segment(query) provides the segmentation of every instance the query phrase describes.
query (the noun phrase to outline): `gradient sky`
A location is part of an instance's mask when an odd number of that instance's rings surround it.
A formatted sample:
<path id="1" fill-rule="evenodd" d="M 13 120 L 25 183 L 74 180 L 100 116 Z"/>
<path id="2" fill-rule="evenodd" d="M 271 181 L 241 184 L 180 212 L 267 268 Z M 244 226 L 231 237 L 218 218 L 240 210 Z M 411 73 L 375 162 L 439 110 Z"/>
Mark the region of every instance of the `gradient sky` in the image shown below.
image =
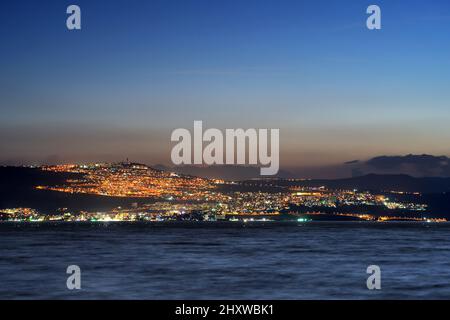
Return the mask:
<path id="1" fill-rule="evenodd" d="M 203 120 L 206 127 L 229 128 L 281 128 L 281 166 L 286 168 L 328 165 L 385 154 L 427 153 L 450 156 L 450 4 L 449 0 L 389 1 L 298 0 L 292 1 L 235 0 L 63 1 L 14 1 L 2 2 L 0 15 L 0 164 L 12 164 L 54 162 L 119 161 L 126 158 L 147 163 L 170 163 L 170 132 L 177 127 L 192 128 L 194 120 Z M 371 31 L 366 28 L 366 7 L 377 3 L 382 9 L 382 31 Z M 82 31 L 66 30 L 66 7 L 78 3 L 82 12 Z"/>

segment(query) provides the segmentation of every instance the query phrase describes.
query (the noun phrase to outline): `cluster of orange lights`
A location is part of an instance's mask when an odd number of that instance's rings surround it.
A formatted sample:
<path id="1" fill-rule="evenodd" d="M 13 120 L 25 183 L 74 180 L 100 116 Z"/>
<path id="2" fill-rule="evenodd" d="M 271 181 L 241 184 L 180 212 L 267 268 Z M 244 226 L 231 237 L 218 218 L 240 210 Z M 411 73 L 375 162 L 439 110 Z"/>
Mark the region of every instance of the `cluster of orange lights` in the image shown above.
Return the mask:
<path id="1" fill-rule="evenodd" d="M 408 203 L 395 203 L 384 195 L 374 195 L 370 193 L 345 190 L 328 190 L 324 187 L 313 188 L 297 187 L 290 187 L 281 192 L 269 193 L 259 191 L 243 192 L 221 192 L 218 187 L 226 182 L 219 180 L 213 180 L 181 175 L 171 172 L 157 170 L 140 164 L 128 163 L 79 165 L 70 164 L 42 167 L 43 170 L 60 173 L 70 173 L 75 174 L 66 179 L 64 185 L 48 186 L 37 186 L 36 189 L 78 194 L 88 194 L 112 197 L 147 198 L 170 200 L 187 203 L 193 201 L 213 204 L 214 212 L 223 214 L 238 215 L 278 215 L 292 204 L 312 209 L 321 207 L 335 208 L 339 205 L 345 206 L 372 205 L 382 206 L 389 210 L 400 209 L 412 212 L 424 211 L 427 206 Z M 354 218 L 365 221 L 384 221 L 397 220 L 426 221 L 430 220 L 419 216 L 378 216 L 369 214 L 338 212 L 331 213 L 317 212 L 308 212 L 307 215 L 330 215 Z M 446 219 L 431 219 L 432 222 L 442 222 Z M 162 205 L 158 205 L 155 210 L 160 211 Z M 294 216 L 302 214 L 291 212 Z M 137 208 L 138 212 L 144 208 Z"/>
<path id="2" fill-rule="evenodd" d="M 141 166 L 125 165 L 123 164 L 117 165 L 98 164 L 94 166 L 60 165 L 43 168 L 44 170 L 56 172 L 61 172 L 80 173 L 80 179 L 68 179 L 64 185 L 58 186 L 37 186 L 36 189 L 72 193 L 89 194 L 116 197 L 134 197 L 138 198 L 145 197 L 157 198 L 170 197 L 180 200 L 203 200 L 211 196 L 212 192 L 216 187 L 215 183 L 206 179 L 180 176 L 169 172 L 160 171 Z"/>

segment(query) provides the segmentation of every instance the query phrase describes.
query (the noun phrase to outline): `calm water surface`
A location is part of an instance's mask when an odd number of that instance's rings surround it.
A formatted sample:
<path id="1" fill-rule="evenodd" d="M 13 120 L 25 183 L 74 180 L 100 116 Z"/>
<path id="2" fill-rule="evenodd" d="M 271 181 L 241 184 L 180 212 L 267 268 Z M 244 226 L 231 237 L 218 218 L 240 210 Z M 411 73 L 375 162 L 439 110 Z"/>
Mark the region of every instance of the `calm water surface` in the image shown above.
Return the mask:
<path id="1" fill-rule="evenodd" d="M 0 223 L 0 299 L 260 299 L 450 299 L 450 224 L 394 223 L 358 223 L 352 222 L 324 223 L 255 223 L 251 224 L 231 223 L 17 223 Z M 66 288 L 66 267 L 73 264 L 79 265 L 82 272 L 82 290 L 72 292 Z M 382 290 L 370 292 L 366 286 L 366 267 L 373 264 L 380 265 L 382 274 Z"/>

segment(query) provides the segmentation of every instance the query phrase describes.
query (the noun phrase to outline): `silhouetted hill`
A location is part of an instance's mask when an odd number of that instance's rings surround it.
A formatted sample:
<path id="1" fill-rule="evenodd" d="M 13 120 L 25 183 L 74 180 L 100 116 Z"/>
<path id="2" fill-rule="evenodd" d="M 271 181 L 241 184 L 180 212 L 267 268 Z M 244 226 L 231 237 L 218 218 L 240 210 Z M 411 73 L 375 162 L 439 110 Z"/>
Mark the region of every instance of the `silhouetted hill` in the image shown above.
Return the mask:
<path id="1" fill-rule="evenodd" d="M 245 180 L 249 179 L 260 178 L 260 168 L 255 166 L 233 165 L 225 165 L 203 166 L 188 165 L 182 166 L 170 167 L 162 165 L 151 166 L 157 169 L 176 172 L 182 174 L 200 177 L 210 179 L 221 179 L 231 181 Z M 292 177 L 292 174 L 284 170 L 280 170 L 278 174 L 274 177 L 285 178 Z"/>
<path id="2" fill-rule="evenodd" d="M 68 207 L 74 210 L 105 210 L 121 206 L 128 206 L 135 202 L 140 203 L 144 201 L 148 203 L 153 201 L 152 199 L 140 198 L 106 197 L 96 195 L 82 194 L 74 194 L 43 190 L 36 190 L 34 186 L 41 185 L 56 185 L 65 183 L 66 179 L 80 177 L 80 174 L 66 173 L 60 173 L 47 171 L 43 171 L 37 168 L 21 167 L 0 167 L 0 208 L 5 208 L 28 207 L 40 210 L 44 212 L 52 212 L 59 208 Z"/>
<path id="3" fill-rule="evenodd" d="M 404 174 L 414 177 L 450 177 L 450 159 L 446 156 L 438 156 L 423 154 L 408 154 L 406 155 L 385 155 L 377 156 L 367 160 L 358 160 L 354 159 L 340 164 L 326 165 L 320 167 L 314 166 L 292 167 L 288 170 L 294 174 L 290 177 L 321 179 L 339 179 L 349 177 L 357 177 L 369 174 L 390 175 Z"/>
<path id="4" fill-rule="evenodd" d="M 105 197 L 96 195 L 64 193 L 44 190 L 35 190 L 36 185 L 54 185 L 63 184 L 66 179 L 79 177 L 79 174 L 58 173 L 40 170 L 36 168 L 18 167 L 0 167 L 0 208 L 29 207 L 48 212 L 65 207 L 75 210 L 105 210 L 120 206 L 129 206 L 133 203 L 151 203 L 155 199 L 139 198 Z M 324 186 L 330 189 L 354 189 L 378 192 L 389 191 L 422 192 L 423 196 L 405 195 L 403 197 L 414 197 L 413 202 L 429 204 L 429 212 L 438 215 L 450 215 L 450 178 L 417 178 L 406 175 L 384 175 L 371 174 L 352 178 L 330 180 L 332 179 L 310 180 L 274 179 L 247 180 L 237 184 L 223 186 L 224 191 L 252 191 L 279 192 L 284 190 L 288 186 L 312 186 L 317 187 Z"/>
<path id="5" fill-rule="evenodd" d="M 81 175 L 68 173 L 60 173 L 41 170 L 37 168 L 23 167 L 0 167 L 0 193 L 6 193 L 16 191 L 24 191 L 32 189 L 38 185 L 55 185 L 64 183 L 66 179 L 77 177 Z"/>
<path id="6" fill-rule="evenodd" d="M 317 187 L 324 186 L 331 189 L 355 189 L 362 190 L 385 191 L 421 192 L 422 193 L 435 193 L 450 192 L 450 178 L 440 178 L 436 177 L 418 178 L 402 174 L 390 175 L 369 174 L 363 176 L 341 179 L 329 180 L 325 179 L 296 181 L 287 180 L 287 181 L 281 181 L 277 184 L 311 186 Z"/>
<path id="7" fill-rule="evenodd" d="M 371 173 L 380 174 L 404 174 L 416 177 L 450 177 L 450 159 L 445 156 L 436 156 L 424 154 L 418 155 L 409 154 L 402 156 L 378 156 L 363 162 L 358 162 L 346 163 L 346 166 L 352 169 L 354 176 Z"/>

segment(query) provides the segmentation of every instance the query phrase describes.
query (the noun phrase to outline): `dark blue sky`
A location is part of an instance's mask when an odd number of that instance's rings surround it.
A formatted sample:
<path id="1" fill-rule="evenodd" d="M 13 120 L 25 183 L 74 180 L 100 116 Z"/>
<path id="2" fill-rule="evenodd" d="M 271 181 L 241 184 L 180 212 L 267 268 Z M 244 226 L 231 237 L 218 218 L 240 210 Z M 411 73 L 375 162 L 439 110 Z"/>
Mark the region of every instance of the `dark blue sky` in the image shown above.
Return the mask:
<path id="1" fill-rule="evenodd" d="M 177 127 L 191 128 L 194 120 L 203 120 L 206 127 L 231 128 L 281 128 L 281 165 L 285 167 L 324 165 L 385 154 L 427 153 L 448 155 L 450 108 L 450 1 L 440 1 L 336 1 L 193 0 L 105 1 L 16 1 L 2 2 L 0 13 L 0 163 L 24 163 L 50 161 L 120 160 L 126 157 L 150 163 L 170 162 L 170 132 Z M 79 4 L 82 12 L 82 31 L 67 31 L 65 24 L 68 4 Z M 377 3 L 382 9 L 382 30 L 372 32 L 366 28 L 366 7 Z"/>

